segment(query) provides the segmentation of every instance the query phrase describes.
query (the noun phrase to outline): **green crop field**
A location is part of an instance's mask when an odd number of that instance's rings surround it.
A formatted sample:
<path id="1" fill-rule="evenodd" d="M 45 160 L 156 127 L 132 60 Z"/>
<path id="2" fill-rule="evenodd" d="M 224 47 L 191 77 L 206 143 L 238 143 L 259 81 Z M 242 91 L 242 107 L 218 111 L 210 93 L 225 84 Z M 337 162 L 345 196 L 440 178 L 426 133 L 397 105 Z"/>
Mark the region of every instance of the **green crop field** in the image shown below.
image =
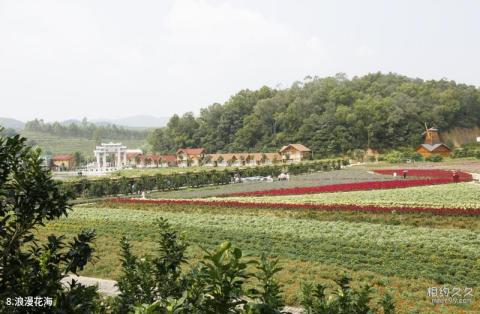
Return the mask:
<path id="1" fill-rule="evenodd" d="M 86 156 L 90 156 L 93 157 L 93 151 L 95 148 L 95 143 L 92 139 L 79 138 L 59 137 L 54 135 L 38 132 L 21 131 L 21 135 L 25 137 L 29 140 L 35 141 L 39 148 L 41 148 L 43 152 L 48 152 L 56 154 L 80 152 Z M 145 144 L 147 140 L 131 140 L 128 139 L 124 140 L 113 140 L 113 142 L 120 142 L 128 147 L 133 149 L 138 148 Z M 109 139 L 104 139 L 103 142 L 109 142 Z"/>
<path id="2" fill-rule="evenodd" d="M 155 220 L 160 217 L 167 218 L 177 228 L 182 231 L 192 244 L 189 254 L 195 258 L 200 252 L 199 246 L 210 248 L 228 239 L 249 254 L 257 256 L 263 252 L 280 258 L 284 268 L 278 279 L 285 285 L 285 299 L 290 304 L 297 304 L 300 283 L 315 280 L 330 284 L 332 279 L 345 272 L 351 275 L 356 286 L 363 281 L 372 283 L 378 291 L 390 290 L 395 296 L 400 313 L 424 313 L 440 311 L 442 307 L 444 313 L 454 313 L 463 310 L 480 311 L 480 303 L 476 298 L 471 306 L 433 306 L 427 297 L 427 288 L 446 285 L 450 287 L 473 287 L 475 292 L 480 286 L 480 219 L 475 217 L 445 217 L 422 214 L 397 214 L 326 212 L 302 210 L 276 210 L 175 205 L 100 204 L 75 207 L 68 218 L 51 223 L 39 231 L 42 237 L 52 232 L 71 235 L 83 228 L 95 228 L 99 236 L 96 242 L 98 259 L 94 265 L 89 265 L 82 274 L 92 276 L 117 279 L 120 273 L 119 240 L 122 235 L 128 235 L 138 253 L 152 252 L 155 248 L 156 225 Z"/>
<path id="3" fill-rule="evenodd" d="M 235 200 L 259 202 L 290 203 L 335 204 L 350 204 L 383 205 L 385 206 L 392 205 L 430 206 L 439 207 L 447 206 L 451 207 L 480 208 L 480 184 L 470 182 L 465 183 L 438 185 L 382 190 L 358 191 L 296 195 L 274 196 L 250 197 L 229 197 L 228 200 Z"/>

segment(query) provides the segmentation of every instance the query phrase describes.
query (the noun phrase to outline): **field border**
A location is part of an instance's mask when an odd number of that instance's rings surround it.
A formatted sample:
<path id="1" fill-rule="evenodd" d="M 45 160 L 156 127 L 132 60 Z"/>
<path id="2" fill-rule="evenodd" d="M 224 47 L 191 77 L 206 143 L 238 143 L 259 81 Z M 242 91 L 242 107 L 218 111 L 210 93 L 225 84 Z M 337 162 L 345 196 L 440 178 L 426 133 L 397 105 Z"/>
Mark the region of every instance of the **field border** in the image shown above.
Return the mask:
<path id="1" fill-rule="evenodd" d="M 237 201 L 220 200 L 170 199 L 152 199 L 130 198 L 112 198 L 106 201 L 112 203 L 135 204 L 148 204 L 153 205 L 157 204 L 166 205 L 180 205 L 203 206 L 233 207 L 267 208 L 272 209 L 304 209 L 313 210 L 336 211 L 361 211 L 366 212 L 397 213 L 428 213 L 436 215 L 451 215 L 474 216 L 480 216 L 480 208 L 470 208 L 468 209 L 456 207 L 436 207 L 394 206 L 366 205 L 348 204 L 307 204 L 285 203 L 259 202 Z"/>

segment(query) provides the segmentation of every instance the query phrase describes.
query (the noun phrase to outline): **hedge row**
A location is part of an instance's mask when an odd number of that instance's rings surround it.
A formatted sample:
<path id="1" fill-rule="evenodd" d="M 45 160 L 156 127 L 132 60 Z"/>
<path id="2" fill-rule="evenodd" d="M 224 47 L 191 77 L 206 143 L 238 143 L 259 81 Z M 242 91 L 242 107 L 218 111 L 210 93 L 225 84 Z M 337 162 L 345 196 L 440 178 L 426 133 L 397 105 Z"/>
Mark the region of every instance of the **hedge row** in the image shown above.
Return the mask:
<path id="1" fill-rule="evenodd" d="M 452 156 L 452 158 L 456 158 L 473 157 L 480 159 L 480 148 L 478 147 L 474 148 L 468 147 L 464 147 L 462 148 L 458 148 L 454 149 Z"/>
<path id="2" fill-rule="evenodd" d="M 282 172 L 287 171 L 293 175 L 317 171 L 323 171 L 338 170 L 343 165 L 347 165 L 349 161 L 343 160 L 326 160 L 322 161 L 314 161 L 306 163 L 273 165 L 231 169 L 219 170 L 212 170 L 197 172 L 192 172 L 165 174 L 135 177 L 105 178 L 92 180 L 84 179 L 72 182 L 67 182 L 61 183 L 62 189 L 69 191 L 77 197 L 94 197 L 111 196 L 121 194 L 133 194 L 143 191 L 148 191 L 157 190 L 162 191 L 175 190 L 187 187 L 200 187 L 210 185 L 222 185 L 232 183 L 234 175 L 240 175 L 241 177 L 264 176 L 271 176 L 276 177 Z"/>

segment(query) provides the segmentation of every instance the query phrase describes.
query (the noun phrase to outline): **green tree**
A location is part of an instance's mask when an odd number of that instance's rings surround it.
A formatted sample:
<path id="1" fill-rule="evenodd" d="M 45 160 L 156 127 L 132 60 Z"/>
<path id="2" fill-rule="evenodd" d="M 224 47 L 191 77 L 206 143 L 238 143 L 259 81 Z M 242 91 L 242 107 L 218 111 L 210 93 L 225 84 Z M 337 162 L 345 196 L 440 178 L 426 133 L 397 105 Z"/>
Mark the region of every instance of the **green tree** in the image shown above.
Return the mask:
<path id="1" fill-rule="evenodd" d="M 100 145 L 102 140 L 102 133 L 100 129 L 95 129 L 94 133 L 93 131 L 92 140 L 94 141 L 95 145 Z"/>
<path id="2" fill-rule="evenodd" d="M 78 152 L 78 151 L 73 154 L 76 166 L 79 167 L 83 165 L 85 161 L 85 159 L 81 152 Z"/>
<path id="3" fill-rule="evenodd" d="M 319 284 L 313 285 L 310 283 L 304 284 L 302 288 L 302 299 L 301 303 L 304 308 L 306 313 L 311 314 L 363 314 L 378 313 L 377 308 L 370 306 L 373 290 L 369 285 L 365 285 L 358 290 L 351 288 L 350 283 L 351 281 L 349 277 L 344 275 L 335 281 L 338 287 L 332 294 L 328 295 L 326 286 Z M 380 303 L 383 309 L 383 313 L 394 314 L 395 308 L 392 297 L 387 293 Z"/>
<path id="4" fill-rule="evenodd" d="M 121 241 L 122 263 L 123 273 L 118 282 L 120 293 L 115 306 L 116 312 L 121 313 L 129 313 L 137 305 L 154 303 L 157 300 L 166 300 L 169 298 L 180 298 L 185 288 L 185 281 L 181 277 L 181 266 L 186 262 L 185 253 L 188 245 L 184 240 L 172 227 L 166 220 L 160 219 L 158 222 L 160 236 L 158 242 L 158 249 L 156 257 L 148 256 L 141 259 L 133 255 L 130 243 L 125 236 Z"/>
<path id="5" fill-rule="evenodd" d="M 284 304 L 281 293 L 281 285 L 276 281 L 275 276 L 277 274 L 283 269 L 278 266 L 280 260 L 276 259 L 269 261 L 265 254 L 262 254 L 259 261 L 255 261 L 258 271 L 253 276 L 257 279 L 260 284 L 260 288 L 254 288 L 249 291 L 249 295 L 254 301 L 246 305 L 246 312 L 250 313 L 279 314 L 283 310 Z"/>
<path id="6" fill-rule="evenodd" d="M 151 131 L 148 137 L 148 142 L 151 147 L 153 152 L 156 152 L 164 154 L 167 153 L 171 153 L 175 151 L 175 146 L 173 142 L 171 137 L 170 137 L 166 128 L 159 128 Z"/>
<path id="7" fill-rule="evenodd" d="M 53 306 L 48 310 L 52 313 L 93 312 L 98 310 L 98 296 L 94 287 L 87 288 L 74 281 L 70 282 L 69 289 L 63 289 L 60 281 L 70 273 L 75 273 L 83 268 L 92 258 L 93 250 L 91 244 L 96 234 L 90 230 L 83 230 L 67 244 L 64 236 L 50 235 L 44 243 L 40 242 L 33 231 L 47 222 L 66 216 L 69 209 L 70 194 L 61 191 L 60 186 L 51 177 L 49 171 L 43 169 L 39 151 L 34 151 L 25 145 L 26 139 L 17 135 L 13 137 L 0 137 L 0 294 L 0 313 L 22 313 L 26 309 L 7 305 L 8 298 L 35 296 L 53 298 Z M 44 307 L 29 308 L 30 313 L 43 313 Z"/>

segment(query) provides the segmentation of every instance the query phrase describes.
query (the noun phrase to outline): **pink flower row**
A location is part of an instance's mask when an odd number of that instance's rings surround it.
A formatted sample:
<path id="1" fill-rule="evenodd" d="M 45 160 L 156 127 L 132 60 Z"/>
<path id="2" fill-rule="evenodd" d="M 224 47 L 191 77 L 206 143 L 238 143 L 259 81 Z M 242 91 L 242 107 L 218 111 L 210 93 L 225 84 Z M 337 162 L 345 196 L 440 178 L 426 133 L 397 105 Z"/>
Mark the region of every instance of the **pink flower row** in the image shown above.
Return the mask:
<path id="1" fill-rule="evenodd" d="M 237 208 L 241 207 L 256 208 L 285 209 L 307 209 L 320 210 L 335 211 L 339 210 L 348 211 L 385 212 L 418 213 L 430 213 L 438 215 L 463 215 L 480 216 L 480 209 L 446 208 L 403 206 L 390 206 L 366 205 L 344 204 L 305 204 L 283 203 L 269 203 L 255 202 L 233 201 L 224 200 L 220 201 L 202 200 L 174 199 L 149 199 L 127 198 L 115 198 L 110 200 L 111 202 L 118 203 L 151 204 L 178 205 L 209 206 L 230 207 Z"/>

